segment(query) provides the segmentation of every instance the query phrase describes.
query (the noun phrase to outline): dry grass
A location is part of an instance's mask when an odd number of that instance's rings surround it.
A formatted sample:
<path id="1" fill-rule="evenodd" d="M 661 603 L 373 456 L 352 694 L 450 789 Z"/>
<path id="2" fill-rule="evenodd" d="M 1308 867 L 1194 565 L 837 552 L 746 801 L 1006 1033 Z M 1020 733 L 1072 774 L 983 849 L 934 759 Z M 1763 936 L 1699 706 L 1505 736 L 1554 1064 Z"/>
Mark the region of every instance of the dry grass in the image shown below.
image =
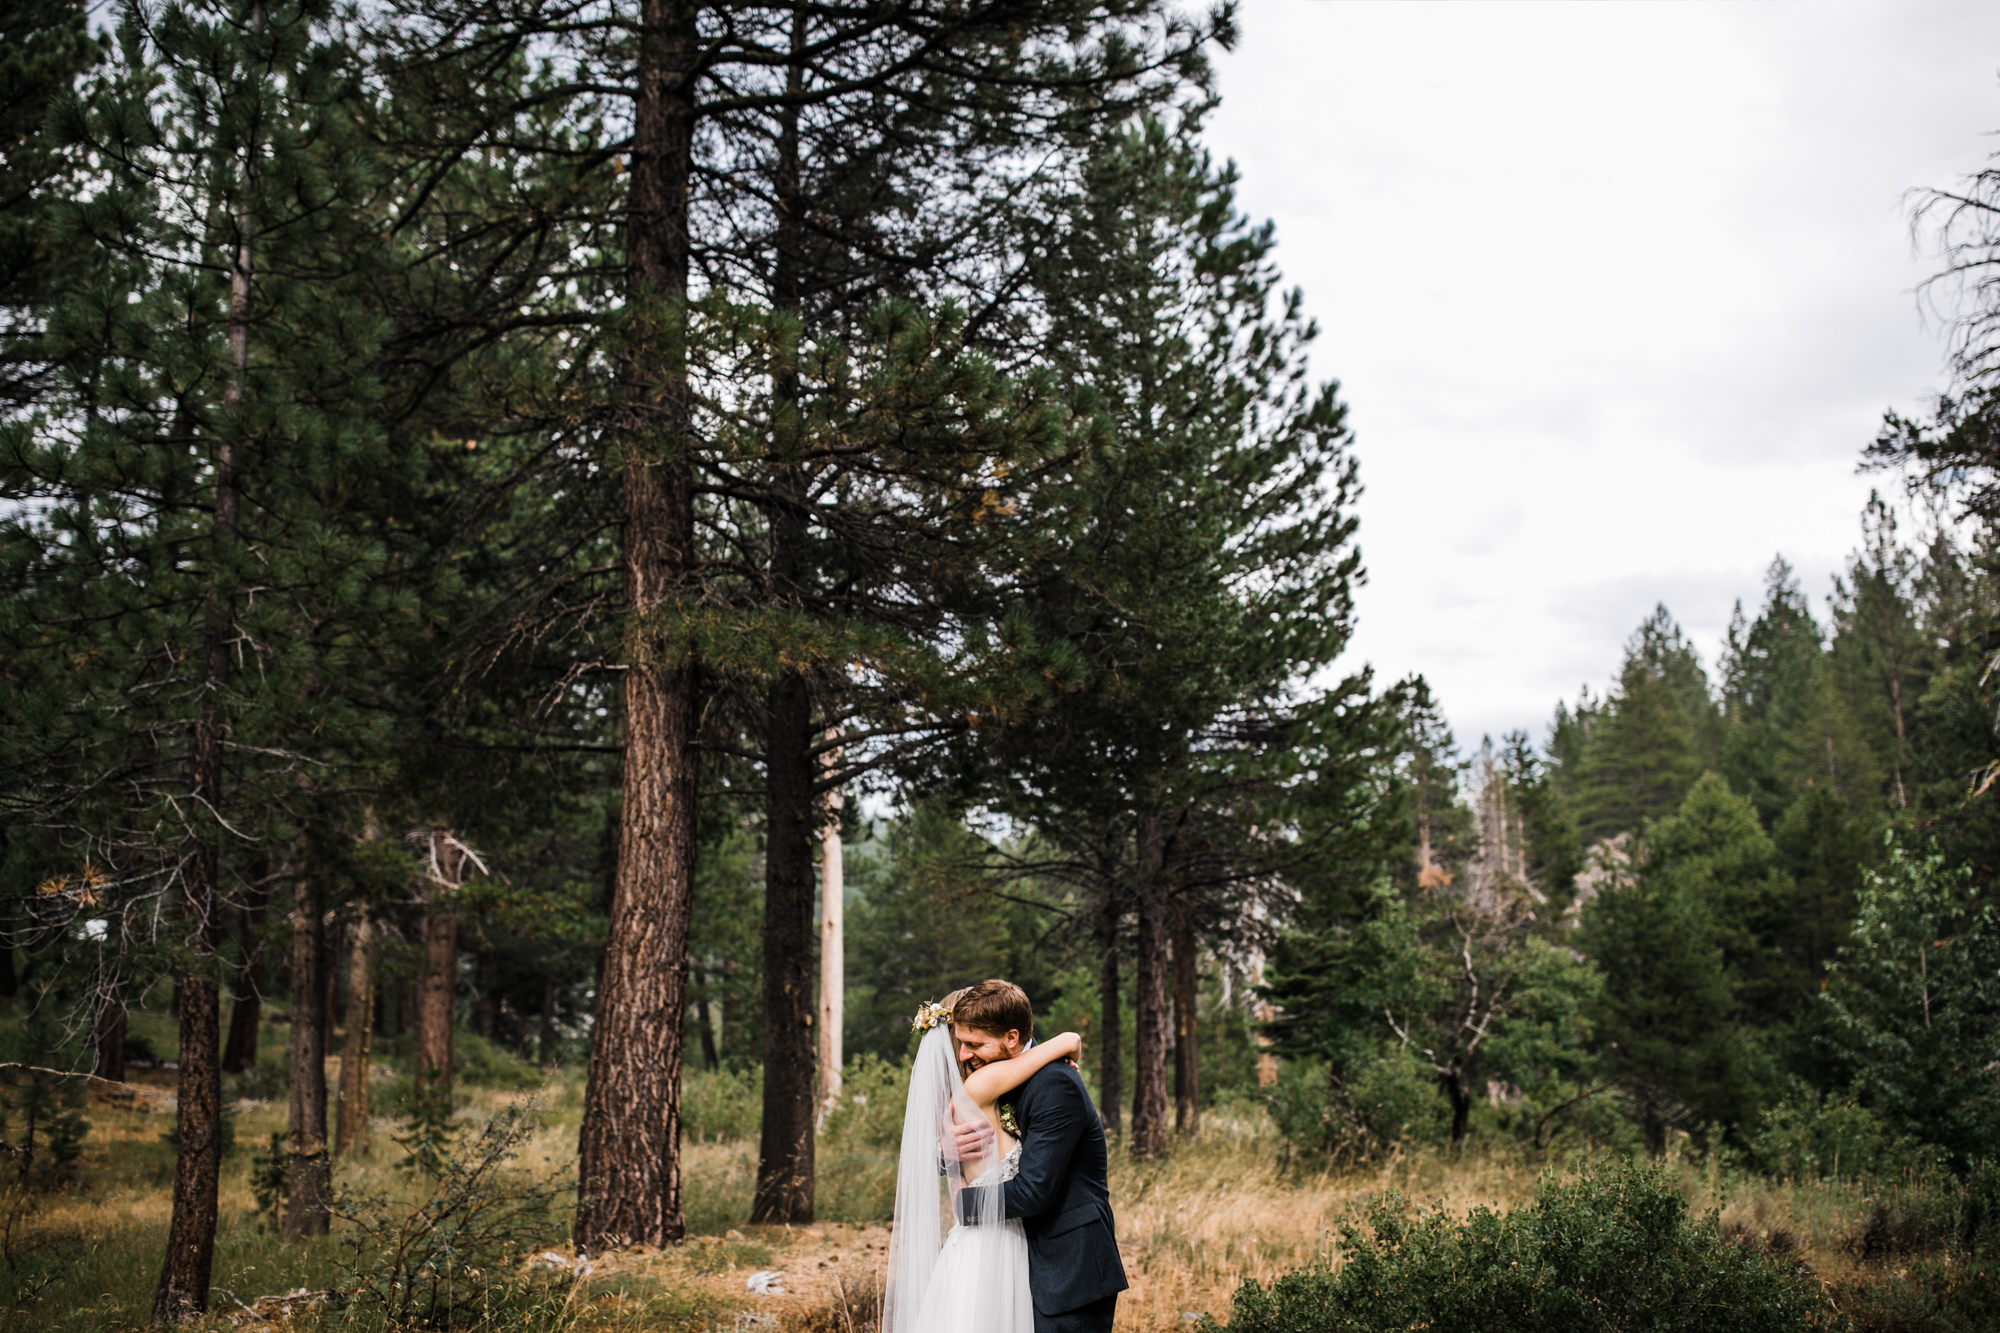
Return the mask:
<path id="1" fill-rule="evenodd" d="M 1114 1154 L 1111 1185 L 1121 1250 L 1132 1287 L 1119 1303 L 1118 1330 L 1160 1329 L 1186 1322 L 1189 1315 L 1211 1314 L 1226 1320 L 1233 1290 L 1246 1278 L 1265 1280 L 1314 1263 L 1337 1263 L 1338 1224 L 1369 1198 L 1387 1190 L 1463 1215 L 1479 1205 L 1504 1211 L 1533 1196 L 1536 1171 L 1498 1158 L 1473 1155 L 1453 1164 L 1432 1153 L 1400 1154 L 1370 1168 L 1279 1174 L 1276 1142 L 1265 1120 L 1241 1114 L 1209 1117 L 1200 1143 L 1182 1146 L 1165 1161 L 1140 1165 Z"/>
<path id="2" fill-rule="evenodd" d="M 1364 1169 L 1281 1174 L 1276 1141 L 1260 1112 L 1211 1115 L 1201 1140 L 1156 1163 L 1135 1164 L 1114 1153 L 1112 1192 L 1131 1290 L 1119 1303 L 1118 1333 L 1184 1328 L 1192 1315 L 1227 1317 L 1231 1295 L 1244 1278 L 1268 1279 L 1311 1263 L 1338 1263 L 1338 1227 L 1383 1190 L 1461 1215 L 1480 1205 L 1506 1212 L 1532 1199 L 1545 1165 L 1506 1152 L 1470 1153 L 1456 1163 L 1430 1151 L 1400 1155 Z M 593 1259 L 571 1313 L 577 1330 L 789 1328 L 804 1333 L 863 1333 L 875 1323 L 889 1234 L 881 1221 L 894 1159 L 834 1145 L 822 1157 L 821 1212 L 856 1219 L 796 1228 L 751 1228 L 745 1222 L 756 1168 L 753 1142 L 693 1144 L 684 1158 L 689 1240 L 660 1252 L 638 1247 Z M 3 1248 L 14 1256 L 63 1256 L 55 1279 L 14 1309 L 0 1308 L 0 1325 L 54 1333 L 91 1333 L 139 1327 L 146 1315 L 167 1220 L 172 1149 L 160 1139 L 173 1118 L 167 1096 L 110 1098 L 94 1095 L 78 1187 L 29 1198 L 0 1199 L 18 1212 Z M 1912 1255 L 1863 1244 L 1880 1201 L 1861 1187 L 1795 1184 L 1729 1176 L 1689 1159 L 1678 1167 L 1696 1208 L 1716 1208 L 1729 1232 L 1804 1262 L 1833 1285 L 1863 1282 L 1907 1264 Z M 238 1103 L 235 1151 L 225 1163 L 216 1285 L 243 1300 L 336 1281 L 338 1239 L 285 1247 L 255 1214 L 249 1183 L 251 1158 L 283 1124 L 281 1105 Z M 573 1171 L 581 1076 L 557 1073 L 541 1095 L 543 1121 L 517 1163 L 520 1171 L 566 1179 Z M 342 1185 L 393 1193 L 411 1187 L 389 1122 L 377 1122 L 372 1152 L 337 1168 Z M 463 1118 L 484 1117 L 520 1094 L 470 1089 Z M 778 1272 L 773 1295 L 753 1294 L 745 1284 L 759 1272 Z M 141 1075 L 144 1082 L 164 1086 L 168 1075 Z"/>

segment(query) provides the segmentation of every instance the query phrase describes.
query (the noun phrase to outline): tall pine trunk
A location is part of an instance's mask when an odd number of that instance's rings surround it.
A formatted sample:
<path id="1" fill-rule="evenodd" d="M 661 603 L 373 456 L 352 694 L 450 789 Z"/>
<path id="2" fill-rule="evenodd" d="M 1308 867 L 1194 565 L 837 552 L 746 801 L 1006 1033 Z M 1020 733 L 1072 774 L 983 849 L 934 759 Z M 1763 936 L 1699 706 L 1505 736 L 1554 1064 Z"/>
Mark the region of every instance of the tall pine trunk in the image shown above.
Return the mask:
<path id="1" fill-rule="evenodd" d="M 776 1224 L 806 1223 L 813 1218 L 814 1136 L 817 1085 L 813 1023 L 813 847 L 821 827 L 815 798 L 811 690 L 801 671 L 785 669 L 766 696 L 767 835 L 766 896 L 763 936 L 764 1006 L 763 1110 L 759 1165 L 751 1221 Z M 806 479 L 798 458 L 794 416 L 798 386 L 796 374 L 781 369 L 774 378 L 773 449 L 777 456 L 769 518 L 771 535 L 770 600 L 780 606 L 801 607 L 807 576 Z M 777 235 L 772 301 L 778 310 L 796 315 L 801 213 L 798 114 L 795 105 L 783 114 L 776 173 Z M 794 9 L 793 50 L 803 43 L 804 8 Z M 801 71 L 795 62 L 788 75 L 788 93 L 799 94 Z"/>
<path id="2" fill-rule="evenodd" d="M 812 1221 L 815 1099 L 813 863 L 812 858 L 812 766 L 806 751 L 810 742 L 811 698 L 804 678 L 788 673 L 773 690 L 770 702 L 772 740 L 787 739 L 781 750 L 775 744 L 767 760 L 767 785 L 770 791 L 763 954 L 764 1048 L 763 1120 L 758 1176 L 751 1221 L 762 1223 L 800 1223 Z"/>
<path id="3" fill-rule="evenodd" d="M 1196 953 L 1197 945 L 1189 908 L 1183 899 L 1174 905 L 1172 939 L 1176 1129 L 1181 1136 L 1191 1138 L 1200 1132 L 1199 1052 L 1197 1015 L 1199 986 Z"/>
<path id="4" fill-rule="evenodd" d="M 819 1122 L 834 1108 L 842 1092 L 844 1005 L 844 851 L 841 833 L 842 793 L 834 786 L 825 797 L 825 823 L 822 834 L 819 1004 L 818 1009 Z M 826 755 L 825 767 L 830 771 L 838 767 L 841 752 L 834 750 Z"/>
<path id="5" fill-rule="evenodd" d="M 369 1087 L 374 988 L 372 972 L 373 927 L 364 905 L 358 910 L 352 939 L 336 1133 L 336 1152 L 343 1157 L 365 1152 L 369 1141 Z"/>
<path id="6" fill-rule="evenodd" d="M 1163 822 L 1156 815 L 1142 818 L 1139 831 L 1138 922 L 1135 979 L 1135 1080 L 1129 1148 L 1134 1159 L 1147 1160 L 1164 1154 L 1168 1148 L 1167 1077 L 1171 1023 L 1169 1001 L 1171 908 Z"/>
<path id="7" fill-rule="evenodd" d="M 624 755 L 618 852 L 579 1144 L 578 1248 L 586 1251 L 623 1240 L 658 1245 L 682 1238 L 679 1101 L 687 982 L 687 945 L 695 851 L 697 667 L 686 659 L 656 660 L 643 619 L 682 593 L 694 556 L 694 476 L 684 454 L 692 426 L 684 354 L 657 330 L 645 338 L 637 331 L 624 368 L 627 420 L 621 469 L 621 573 L 628 624 L 624 678 Z M 628 304 L 658 309 L 667 319 L 684 319 L 689 259 L 688 220 L 697 53 L 696 6 L 688 0 L 641 0 L 626 241 Z"/>
<path id="8" fill-rule="evenodd" d="M 326 1125 L 327 1097 L 325 1076 L 326 1032 L 323 1003 L 323 912 L 311 881 L 301 874 L 295 882 L 290 955 L 291 1004 L 288 1070 L 287 1199 L 280 1233 L 285 1240 L 326 1233 L 329 1225 L 330 1179 Z"/>
<path id="9" fill-rule="evenodd" d="M 1122 1013 L 1118 948 L 1119 909 L 1114 883 L 1107 875 L 1102 884 L 1095 925 L 1100 971 L 1100 1014 L 1101 1034 L 1099 1039 L 1100 1089 L 1098 1108 L 1105 1130 L 1114 1137 L 1120 1129 L 1122 1104 Z"/>
<path id="10" fill-rule="evenodd" d="M 176 978 L 179 1035 L 175 1167 L 168 1237 L 151 1317 L 154 1323 L 181 1323 L 206 1312 L 211 1282 L 218 1211 L 221 1150 L 219 952 L 219 851 L 212 831 L 197 826 L 181 878 L 180 914 L 188 931 L 189 962 Z M 234 559 L 239 523 L 235 413 L 242 405 L 247 367 L 253 256 L 253 218 L 247 202 L 252 176 L 238 183 L 243 192 L 230 215 L 236 226 L 231 263 L 228 338 L 231 372 L 211 465 L 214 490 L 211 534 L 218 565 Z M 219 816 L 224 807 L 224 724 L 220 701 L 231 674 L 232 615 L 224 569 L 211 567 L 203 611 L 200 662 L 201 690 L 190 758 L 189 808 L 198 820 Z M 263 10 L 257 3 L 250 14 L 253 31 L 262 32 Z M 254 134 L 246 158 L 255 161 Z"/>
<path id="11" fill-rule="evenodd" d="M 422 954 L 417 989 L 417 1056 L 415 1076 L 415 1098 L 418 1115 L 441 1124 L 451 1116 L 453 1008 L 456 975 L 458 925 L 455 907 L 442 896 L 446 886 L 435 885 L 422 922 Z M 455 863 L 447 876 L 455 883 L 458 878 Z"/>
<path id="12" fill-rule="evenodd" d="M 758 1174 L 751 1220 L 758 1223 L 800 1223 L 812 1221 L 815 1100 L 813 861 L 813 768 L 808 753 L 812 701 L 804 678 L 788 673 L 774 689 L 770 699 L 772 748 L 767 758 L 769 810 L 763 954 L 764 1047 L 763 1119 Z"/>

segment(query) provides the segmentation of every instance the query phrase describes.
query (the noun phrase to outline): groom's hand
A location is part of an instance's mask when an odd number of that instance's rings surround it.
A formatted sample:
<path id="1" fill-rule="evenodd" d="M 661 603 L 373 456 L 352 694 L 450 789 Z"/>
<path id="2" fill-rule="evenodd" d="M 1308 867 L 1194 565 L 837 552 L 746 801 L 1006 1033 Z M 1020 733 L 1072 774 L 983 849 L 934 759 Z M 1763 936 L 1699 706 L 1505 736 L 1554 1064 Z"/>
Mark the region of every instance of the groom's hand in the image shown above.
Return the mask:
<path id="1" fill-rule="evenodd" d="M 957 1159 L 961 1161 L 970 1158 L 988 1156 L 995 1143 L 994 1131 L 982 1116 L 974 1119 L 957 1123 L 951 1131 Z"/>

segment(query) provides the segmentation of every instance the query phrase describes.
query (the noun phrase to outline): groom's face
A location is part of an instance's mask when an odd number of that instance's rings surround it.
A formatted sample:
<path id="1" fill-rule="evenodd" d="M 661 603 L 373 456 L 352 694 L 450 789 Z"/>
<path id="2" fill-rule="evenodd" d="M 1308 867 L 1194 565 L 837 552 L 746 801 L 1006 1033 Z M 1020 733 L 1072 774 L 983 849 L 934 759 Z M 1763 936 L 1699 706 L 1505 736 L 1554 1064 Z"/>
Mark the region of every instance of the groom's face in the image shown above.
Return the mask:
<path id="1" fill-rule="evenodd" d="M 1011 1030 L 1004 1034 L 994 1034 L 963 1026 L 954 1026 L 953 1032 L 958 1058 L 963 1069 L 969 1073 L 989 1063 L 1009 1059 L 1019 1055 L 1022 1049 L 1021 1037 L 1018 1030 Z"/>

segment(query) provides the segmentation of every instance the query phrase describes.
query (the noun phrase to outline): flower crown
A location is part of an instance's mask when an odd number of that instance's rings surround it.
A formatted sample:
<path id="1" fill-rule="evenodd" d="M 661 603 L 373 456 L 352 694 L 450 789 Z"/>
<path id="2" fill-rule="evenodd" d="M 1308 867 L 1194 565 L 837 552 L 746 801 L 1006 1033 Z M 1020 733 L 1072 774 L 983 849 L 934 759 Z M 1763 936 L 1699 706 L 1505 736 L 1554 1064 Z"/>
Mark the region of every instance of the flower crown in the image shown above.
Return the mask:
<path id="1" fill-rule="evenodd" d="M 926 1002 L 919 1007 L 912 1024 L 912 1032 L 921 1032 L 926 1031 L 942 1023 L 949 1023 L 952 1017 L 953 1010 L 944 1006 L 941 1002 Z"/>

